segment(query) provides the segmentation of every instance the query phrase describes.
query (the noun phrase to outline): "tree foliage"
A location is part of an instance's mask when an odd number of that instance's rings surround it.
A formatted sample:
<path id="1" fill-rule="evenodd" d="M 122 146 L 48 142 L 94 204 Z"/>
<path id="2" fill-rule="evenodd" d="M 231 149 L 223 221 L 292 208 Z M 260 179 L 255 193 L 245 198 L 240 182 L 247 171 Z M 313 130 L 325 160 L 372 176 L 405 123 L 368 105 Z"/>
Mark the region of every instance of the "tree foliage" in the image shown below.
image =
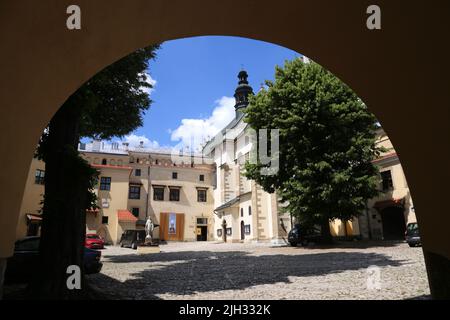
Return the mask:
<path id="1" fill-rule="evenodd" d="M 250 104 L 247 108 L 245 121 L 254 129 L 280 129 L 280 168 L 277 174 L 270 176 L 261 175 L 262 163 L 246 164 L 246 176 L 257 181 L 267 192 L 277 191 L 286 205 L 285 210 L 297 217 L 300 222 L 328 225 L 328 221 L 335 219 L 349 220 L 361 213 L 365 207 L 366 200 L 377 195 L 377 169 L 371 161 L 382 151 L 375 146 L 376 119 L 352 90 L 332 74 L 314 62 L 306 63 L 299 59 L 295 59 L 276 69 L 275 80 L 266 82 L 267 88 L 261 90 L 257 95 L 250 98 Z"/>

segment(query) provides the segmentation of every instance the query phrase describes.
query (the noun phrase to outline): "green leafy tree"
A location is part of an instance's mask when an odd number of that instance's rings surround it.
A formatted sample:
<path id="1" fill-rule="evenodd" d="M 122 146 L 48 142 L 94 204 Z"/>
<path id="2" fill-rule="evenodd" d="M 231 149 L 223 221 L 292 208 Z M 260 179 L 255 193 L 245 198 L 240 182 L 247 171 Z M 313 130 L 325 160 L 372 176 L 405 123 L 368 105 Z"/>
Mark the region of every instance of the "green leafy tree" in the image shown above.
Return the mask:
<path id="1" fill-rule="evenodd" d="M 279 172 L 270 176 L 260 174 L 264 165 L 259 162 L 255 164 L 246 163 L 246 176 L 257 181 L 267 192 L 277 191 L 286 205 L 285 210 L 307 225 L 321 224 L 324 240 L 331 241 L 329 225 L 330 220 L 339 219 L 347 221 L 363 212 L 367 199 L 374 197 L 377 193 L 377 169 L 371 161 L 383 150 L 376 148 L 375 139 L 376 119 L 352 90 L 332 74 L 314 62 L 306 63 L 299 59 L 295 59 L 276 69 L 275 80 L 266 82 L 267 87 L 251 98 L 247 108 L 245 121 L 254 129 L 280 129 Z"/>
<path id="2" fill-rule="evenodd" d="M 159 47 L 155 45 L 140 49 L 109 66 L 100 72 L 73 93 L 53 117 L 41 138 L 36 155 L 45 162 L 46 173 L 40 248 L 40 263 L 34 280 L 30 283 L 29 292 L 32 297 L 39 298 L 64 299 L 85 298 L 89 290 L 85 290 L 84 271 L 82 275 L 82 290 L 68 290 L 66 283 L 68 276 L 66 272 L 68 266 L 73 265 L 83 266 L 83 259 L 86 223 L 86 209 L 96 206 L 96 196 L 91 192 L 97 183 L 97 172 L 78 154 L 78 143 L 82 137 L 107 139 L 124 136 L 143 124 L 144 112 L 149 108 L 151 101 L 146 89 L 151 87 L 147 80 L 146 75 L 150 60 L 154 58 Z"/>

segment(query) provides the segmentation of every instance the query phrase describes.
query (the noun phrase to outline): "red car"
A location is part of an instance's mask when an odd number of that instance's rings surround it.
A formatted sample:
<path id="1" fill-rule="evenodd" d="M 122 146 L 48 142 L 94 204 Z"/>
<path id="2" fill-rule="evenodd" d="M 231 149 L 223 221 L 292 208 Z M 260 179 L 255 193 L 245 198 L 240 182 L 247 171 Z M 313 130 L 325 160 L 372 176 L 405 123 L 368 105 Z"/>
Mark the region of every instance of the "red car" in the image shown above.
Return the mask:
<path id="1" fill-rule="evenodd" d="M 87 234 L 86 237 L 85 243 L 85 247 L 91 249 L 103 249 L 104 247 L 104 241 L 101 237 L 96 234 Z"/>

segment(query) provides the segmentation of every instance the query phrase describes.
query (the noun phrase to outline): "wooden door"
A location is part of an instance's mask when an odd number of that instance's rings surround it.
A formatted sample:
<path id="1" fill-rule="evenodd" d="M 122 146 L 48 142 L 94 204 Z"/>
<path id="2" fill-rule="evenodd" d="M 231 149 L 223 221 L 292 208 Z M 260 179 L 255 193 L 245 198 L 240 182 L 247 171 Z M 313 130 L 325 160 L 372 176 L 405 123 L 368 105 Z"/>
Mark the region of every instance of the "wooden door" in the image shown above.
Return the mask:
<path id="1" fill-rule="evenodd" d="M 160 238 L 161 240 L 170 241 L 183 241 L 184 239 L 184 214 L 180 213 L 176 213 L 175 215 L 176 219 L 176 223 L 175 232 L 170 234 L 169 229 L 170 217 L 171 213 L 164 212 L 166 213 L 160 213 Z"/>

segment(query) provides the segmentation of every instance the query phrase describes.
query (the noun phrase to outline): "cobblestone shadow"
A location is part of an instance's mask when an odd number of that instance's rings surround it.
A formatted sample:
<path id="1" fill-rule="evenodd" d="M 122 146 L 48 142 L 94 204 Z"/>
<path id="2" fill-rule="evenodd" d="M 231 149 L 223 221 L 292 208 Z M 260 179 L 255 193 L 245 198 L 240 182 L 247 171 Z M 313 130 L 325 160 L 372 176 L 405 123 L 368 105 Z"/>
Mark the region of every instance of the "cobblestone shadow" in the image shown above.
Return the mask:
<path id="1" fill-rule="evenodd" d="M 386 255 L 374 253 L 350 252 L 334 252 L 296 255 L 282 254 L 256 255 L 249 252 L 238 251 L 234 252 L 189 251 L 142 255 L 135 254 L 112 256 L 105 256 L 110 262 L 122 270 L 116 274 L 112 271 L 106 271 L 110 276 L 103 273 L 89 276 L 89 281 L 101 291 L 111 296 L 127 299 L 157 299 L 157 294 L 166 294 L 187 295 L 197 292 L 228 290 L 239 290 L 258 285 L 270 284 L 284 282 L 289 284 L 289 277 L 306 277 L 338 273 L 352 270 L 365 269 L 373 265 L 381 267 L 388 266 L 396 267 L 409 263 L 405 261 L 393 260 Z"/>

